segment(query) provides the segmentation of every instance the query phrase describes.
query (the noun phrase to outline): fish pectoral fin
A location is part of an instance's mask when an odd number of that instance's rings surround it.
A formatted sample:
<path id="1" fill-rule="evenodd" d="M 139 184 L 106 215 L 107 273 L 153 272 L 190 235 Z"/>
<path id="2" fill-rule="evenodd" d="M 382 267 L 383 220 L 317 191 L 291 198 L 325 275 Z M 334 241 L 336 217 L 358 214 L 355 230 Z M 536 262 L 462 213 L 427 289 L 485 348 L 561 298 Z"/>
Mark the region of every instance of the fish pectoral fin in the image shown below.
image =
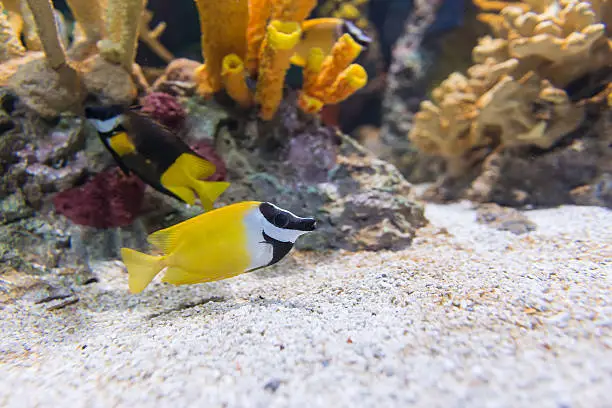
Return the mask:
<path id="1" fill-rule="evenodd" d="M 179 267 L 169 267 L 162 278 L 162 282 L 170 283 L 171 284 L 176 285 L 193 284 L 208 281 L 200 275 L 189 272 Z"/>
<path id="2" fill-rule="evenodd" d="M 176 229 L 163 229 L 150 234 L 147 241 L 162 250 L 165 254 L 169 254 L 175 250 L 179 244 L 180 230 Z"/>
<path id="3" fill-rule="evenodd" d="M 214 201 L 229 187 L 230 183 L 228 182 L 218 182 L 202 181 L 198 180 L 194 183 L 193 187 L 196 191 L 199 197 L 203 207 L 206 211 L 210 211 L 213 207 Z"/>

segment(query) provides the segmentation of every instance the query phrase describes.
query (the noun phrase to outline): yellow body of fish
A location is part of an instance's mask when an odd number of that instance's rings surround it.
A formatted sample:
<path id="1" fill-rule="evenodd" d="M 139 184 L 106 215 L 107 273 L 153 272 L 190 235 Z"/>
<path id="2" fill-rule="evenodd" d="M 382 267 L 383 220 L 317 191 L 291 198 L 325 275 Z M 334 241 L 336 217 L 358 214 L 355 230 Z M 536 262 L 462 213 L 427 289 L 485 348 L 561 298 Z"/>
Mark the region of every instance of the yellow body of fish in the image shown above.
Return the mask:
<path id="1" fill-rule="evenodd" d="M 121 250 L 123 260 L 127 267 L 129 275 L 129 288 L 132 293 L 141 292 L 160 271 L 167 269 L 162 281 L 177 285 L 214 281 L 231 277 L 246 271 L 253 262 L 248 246 L 248 224 L 245 219 L 250 211 L 258 208 L 259 202 L 242 202 L 208 212 L 171 227 L 155 232 L 149 236 L 149 241 L 165 253 L 161 256 L 148 255 L 126 248 Z"/>
<path id="2" fill-rule="evenodd" d="M 342 19 L 334 18 L 318 18 L 305 21 L 302 26 L 302 39 L 294 49 L 294 54 L 291 58 L 291 63 L 298 66 L 305 66 L 310 49 L 317 47 L 321 49 L 325 55 L 329 54 L 333 46 L 342 33 L 341 32 Z"/>

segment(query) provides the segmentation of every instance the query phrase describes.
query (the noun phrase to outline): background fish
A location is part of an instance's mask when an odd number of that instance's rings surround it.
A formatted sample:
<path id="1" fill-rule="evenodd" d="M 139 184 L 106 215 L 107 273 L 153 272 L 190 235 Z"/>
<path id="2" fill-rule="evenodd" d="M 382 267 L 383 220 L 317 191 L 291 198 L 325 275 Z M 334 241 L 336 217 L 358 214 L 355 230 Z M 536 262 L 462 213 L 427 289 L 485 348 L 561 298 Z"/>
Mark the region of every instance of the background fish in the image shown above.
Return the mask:
<path id="1" fill-rule="evenodd" d="M 191 205 L 195 202 L 196 192 L 204 208 L 210 211 L 215 200 L 229 186 L 229 182 L 215 182 L 202 180 L 215 173 L 215 165 L 201 157 L 167 128 L 134 108 L 126 109 L 118 105 L 108 107 L 87 107 L 85 113 L 87 120 L 96 128 L 103 143 L 113 156 L 122 170 L 127 174 L 133 172 L 149 185 L 159 191 Z"/>

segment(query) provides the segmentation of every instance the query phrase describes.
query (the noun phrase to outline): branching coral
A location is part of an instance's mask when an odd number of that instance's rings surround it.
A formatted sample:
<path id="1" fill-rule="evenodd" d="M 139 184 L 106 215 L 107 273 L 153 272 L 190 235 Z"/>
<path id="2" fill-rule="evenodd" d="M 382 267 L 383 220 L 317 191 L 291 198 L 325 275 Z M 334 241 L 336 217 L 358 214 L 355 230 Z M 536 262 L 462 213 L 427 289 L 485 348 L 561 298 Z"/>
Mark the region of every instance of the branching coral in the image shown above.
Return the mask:
<path id="1" fill-rule="evenodd" d="M 489 12 L 500 12 L 480 15 L 482 20 L 490 24 L 498 38 L 483 36 L 473 51 L 473 59 L 477 64 L 470 68 L 467 77 L 456 72 L 433 91 L 433 101 L 424 101 L 408 137 L 423 151 L 452 160 L 461 158 L 474 148 L 485 147 L 530 145 L 548 149 L 562 137 L 577 128 L 584 118 L 584 105 L 572 102 L 563 88 L 586 74 L 593 73 L 612 63 L 611 41 L 606 36 L 602 17 L 612 2 L 605 0 L 591 2 L 574 0 L 532 0 L 514 3 L 482 0 L 474 0 L 474 4 Z"/>
<path id="2" fill-rule="evenodd" d="M 497 59 L 518 58 L 520 65 L 517 71 L 522 74 L 533 71 L 548 79 L 556 86 L 564 86 L 583 75 L 608 65 L 612 64 L 612 49 L 610 40 L 606 38 L 606 28 L 605 19 L 612 13 L 612 3 L 608 0 L 587 1 L 569 0 L 532 0 L 521 3 L 510 3 L 476 0 L 475 3 L 486 10 L 500 10 L 499 14 L 481 14 L 481 19 L 490 24 L 496 34 L 499 38 L 493 41 L 489 38 L 482 39 L 480 45 L 474 49 L 475 62 L 482 62 L 484 58 L 493 56 Z M 487 52 L 494 45 L 495 56 Z"/>
<path id="3" fill-rule="evenodd" d="M 282 99 L 286 72 L 290 66 L 290 60 L 302 38 L 302 25 L 316 4 L 316 0 L 240 0 L 222 3 L 211 0 L 195 0 L 200 14 L 202 45 L 205 63 L 196 70 L 195 77 L 199 94 L 208 97 L 224 88 L 229 95 L 241 106 L 250 107 L 254 101 L 259 107 L 259 114 L 262 119 L 269 120 L 273 118 Z M 305 68 L 304 81 L 304 90 L 301 94 L 299 105 L 305 111 L 311 113 L 319 112 L 324 103 L 337 103 L 345 99 L 365 84 L 367 76 L 362 67 L 351 64 L 362 50 L 362 46 L 356 43 L 350 35 L 344 34 L 327 56 L 318 48 L 311 49 L 315 56 Z M 256 79 L 256 90 L 254 96 L 246 85 L 246 76 Z"/>
<path id="4" fill-rule="evenodd" d="M 576 128 L 583 118 L 584 113 L 583 108 L 572 104 L 564 91 L 551 85 L 549 81 L 540 79 L 535 73 L 528 73 L 518 80 L 511 76 L 519 65 L 515 58 L 498 64 L 492 59 L 488 59 L 485 63 L 476 65 L 469 69 L 467 77 L 459 73 L 454 73 L 437 88 L 433 91 L 433 101 L 424 101 L 421 105 L 421 110 L 415 117 L 414 126 L 409 135 L 410 139 L 424 152 L 457 161 L 473 149 L 489 146 L 504 146 L 533 145 L 543 148 L 548 148 L 562 136 Z"/>
<path id="5" fill-rule="evenodd" d="M 1 2 L 0 5 L 0 62 L 4 62 L 14 58 L 25 56 L 25 49 L 19 41 L 13 25 L 5 13 Z"/>
<path id="6" fill-rule="evenodd" d="M 163 24 L 151 30 L 147 27 L 152 15 L 144 9 L 145 0 L 71 0 L 67 2 L 76 20 L 73 42 L 65 47 L 66 41 L 59 31 L 63 26 L 50 0 L 10 0 L 2 3 L 10 7 L 9 17 L 13 16 L 13 23 L 3 13 L 0 17 L 0 34 L 4 40 L 0 48 L 0 84 L 7 85 L 31 108 L 43 116 L 55 116 L 64 111 L 79 112 L 86 91 L 96 95 L 101 102 L 130 104 L 136 95 L 136 88 L 132 77 L 137 78 L 139 69 L 134 63 L 137 41 L 139 36 L 166 60 L 173 57 L 157 40 L 164 28 Z M 19 40 L 22 32 L 25 39 L 25 48 Z M 44 53 L 32 52 L 40 48 Z"/>

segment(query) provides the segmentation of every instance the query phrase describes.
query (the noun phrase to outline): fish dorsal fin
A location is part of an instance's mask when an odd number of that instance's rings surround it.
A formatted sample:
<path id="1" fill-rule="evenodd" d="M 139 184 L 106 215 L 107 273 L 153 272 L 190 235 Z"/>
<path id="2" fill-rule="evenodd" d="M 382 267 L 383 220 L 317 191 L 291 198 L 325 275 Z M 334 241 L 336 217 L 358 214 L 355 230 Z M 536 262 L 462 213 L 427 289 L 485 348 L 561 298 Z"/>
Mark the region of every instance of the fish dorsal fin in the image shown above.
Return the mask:
<path id="1" fill-rule="evenodd" d="M 148 238 L 148 242 L 149 242 L 160 249 L 166 254 L 172 253 L 176 249 L 180 243 L 180 228 L 172 227 L 157 231 L 151 234 Z"/>

